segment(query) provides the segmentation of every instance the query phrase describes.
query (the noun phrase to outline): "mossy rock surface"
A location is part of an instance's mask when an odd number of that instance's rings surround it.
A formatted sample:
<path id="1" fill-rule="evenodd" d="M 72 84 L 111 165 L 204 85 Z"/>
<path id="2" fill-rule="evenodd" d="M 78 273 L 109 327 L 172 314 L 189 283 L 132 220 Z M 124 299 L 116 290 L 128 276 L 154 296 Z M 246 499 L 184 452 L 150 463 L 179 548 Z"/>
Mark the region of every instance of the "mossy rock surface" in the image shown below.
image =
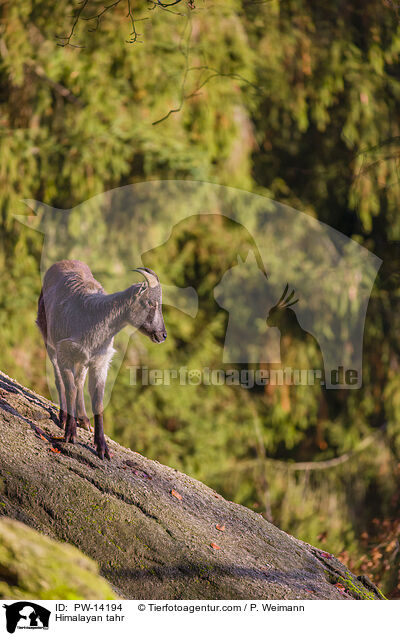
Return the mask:
<path id="1" fill-rule="evenodd" d="M 99 574 L 98 565 L 73 546 L 53 540 L 19 522 L 3 517 L 0 521 L 0 599 L 112 599 L 116 597 L 110 586 Z"/>
<path id="2" fill-rule="evenodd" d="M 255 512 L 226 500 L 205 485 L 175 470 L 107 440 L 113 456 L 110 462 L 99 460 L 94 451 L 92 434 L 79 428 L 79 441 L 75 446 L 52 439 L 63 434 L 57 424 L 57 409 L 55 405 L 0 373 L 0 514 L 19 520 L 42 533 L 74 545 L 99 564 L 101 573 L 124 598 L 137 599 L 379 599 L 383 597 L 365 576 L 361 581 L 336 559 L 286 534 Z M 216 525 L 225 526 L 225 531 L 218 531 Z M 96 597 L 103 598 L 100 586 Z M 66 562 L 60 554 L 59 566 Z"/>

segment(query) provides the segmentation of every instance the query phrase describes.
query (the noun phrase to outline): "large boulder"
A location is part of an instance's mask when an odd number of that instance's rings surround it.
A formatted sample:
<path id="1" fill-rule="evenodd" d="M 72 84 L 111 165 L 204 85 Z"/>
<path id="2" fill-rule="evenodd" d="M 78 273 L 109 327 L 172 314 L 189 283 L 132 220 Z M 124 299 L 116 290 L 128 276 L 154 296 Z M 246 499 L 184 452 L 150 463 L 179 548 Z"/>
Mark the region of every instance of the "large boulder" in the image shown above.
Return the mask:
<path id="1" fill-rule="evenodd" d="M 114 599 L 115 595 L 110 586 L 98 573 L 98 565 L 73 546 L 55 541 L 16 521 L 3 517 L 0 521 L 0 599 Z"/>
<path id="2" fill-rule="evenodd" d="M 0 514 L 16 519 L 50 537 L 73 544 L 99 564 L 101 573 L 124 598 L 135 599 L 382 599 L 378 589 L 365 577 L 358 578 L 334 557 L 290 536 L 265 520 L 260 514 L 226 500 L 205 485 L 172 468 L 158 464 L 107 439 L 112 455 L 111 461 L 100 461 L 94 450 L 91 433 L 79 429 L 79 442 L 74 446 L 55 439 L 63 434 L 57 425 L 57 406 L 0 373 Z M 54 566 L 65 569 L 66 585 L 76 590 L 77 596 L 84 598 L 89 588 L 76 588 L 75 564 L 69 571 L 64 551 L 72 548 L 52 544 L 36 535 L 38 550 L 44 545 L 50 550 L 54 548 Z M 21 538 L 26 530 L 2 523 L 8 534 L 7 545 L 10 550 L 10 532 Z M 96 597 L 108 597 L 109 587 L 97 586 Z M 48 595 L 55 584 L 50 570 Z M 41 568 L 40 559 L 36 560 L 32 575 Z M 80 556 L 75 552 L 77 569 Z"/>

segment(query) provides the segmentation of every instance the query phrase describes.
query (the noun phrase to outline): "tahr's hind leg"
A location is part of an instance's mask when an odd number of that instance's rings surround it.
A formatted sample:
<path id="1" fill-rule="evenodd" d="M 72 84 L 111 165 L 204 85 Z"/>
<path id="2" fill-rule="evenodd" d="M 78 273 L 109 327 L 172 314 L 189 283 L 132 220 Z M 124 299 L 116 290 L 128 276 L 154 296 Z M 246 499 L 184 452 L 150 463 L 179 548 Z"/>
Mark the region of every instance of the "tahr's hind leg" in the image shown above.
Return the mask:
<path id="1" fill-rule="evenodd" d="M 67 417 L 64 440 L 66 442 L 75 443 L 77 434 L 76 415 L 76 404 L 77 390 L 75 382 L 74 373 L 72 368 L 65 367 L 60 369 L 66 392 L 67 412 Z"/>
<path id="2" fill-rule="evenodd" d="M 48 354 L 53 366 L 55 379 L 55 382 L 59 397 L 59 403 L 60 407 L 59 414 L 59 422 L 61 427 L 65 428 L 66 423 L 67 419 L 67 410 L 65 388 L 64 384 L 60 370 L 57 360 L 56 352 L 54 348 L 48 345 L 47 348 Z"/>
<path id="3" fill-rule="evenodd" d="M 83 366 L 79 368 L 75 374 L 75 381 L 77 389 L 76 410 L 78 426 L 86 430 L 90 430 L 90 421 L 87 415 L 85 406 L 84 393 L 84 386 L 88 368 Z"/>

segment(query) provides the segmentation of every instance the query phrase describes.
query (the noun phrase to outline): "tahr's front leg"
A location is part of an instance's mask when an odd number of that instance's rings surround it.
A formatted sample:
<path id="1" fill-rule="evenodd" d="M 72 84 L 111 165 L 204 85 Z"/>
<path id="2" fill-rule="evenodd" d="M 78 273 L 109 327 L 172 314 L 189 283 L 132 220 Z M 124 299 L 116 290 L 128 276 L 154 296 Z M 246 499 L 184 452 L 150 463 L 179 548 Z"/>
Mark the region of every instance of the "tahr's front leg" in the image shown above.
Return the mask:
<path id="1" fill-rule="evenodd" d="M 95 414 L 94 418 L 95 424 L 95 428 L 94 441 L 99 458 L 103 460 L 105 456 L 105 458 L 110 460 L 110 456 L 108 447 L 105 440 L 103 426 L 103 414 Z"/>
<path id="2" fill-rule="evenodd" d="M 107 371 L 109 360 L 113 350 L 111 348 L 108 353 L 91 362 L 89 368 L 89 388 L 92 404 L 92 408 L 94 415 L 95 428 L 94 441 L 99 459 L 110 459 L 109 451 L 104 437 L 103 420 L 103 401 Z"/>

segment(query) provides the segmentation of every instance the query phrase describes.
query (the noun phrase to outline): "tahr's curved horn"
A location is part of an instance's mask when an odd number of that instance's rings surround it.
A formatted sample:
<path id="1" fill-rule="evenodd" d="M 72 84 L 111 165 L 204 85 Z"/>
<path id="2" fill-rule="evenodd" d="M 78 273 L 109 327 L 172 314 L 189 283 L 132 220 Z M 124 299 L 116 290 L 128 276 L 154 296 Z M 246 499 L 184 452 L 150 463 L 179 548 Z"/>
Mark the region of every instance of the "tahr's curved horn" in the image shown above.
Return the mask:
<path id="1" fill-rule="evenodd" d="M 140 267 L 133 270 L 131 271 L 136 271 L 142 274 L 143 276 L 147 282 L 148 286 L 151 288 L 157 287 L 160 283 L 158 278 L 156 274 L 151 270 L 147 268 L 144 268 Z"/>

